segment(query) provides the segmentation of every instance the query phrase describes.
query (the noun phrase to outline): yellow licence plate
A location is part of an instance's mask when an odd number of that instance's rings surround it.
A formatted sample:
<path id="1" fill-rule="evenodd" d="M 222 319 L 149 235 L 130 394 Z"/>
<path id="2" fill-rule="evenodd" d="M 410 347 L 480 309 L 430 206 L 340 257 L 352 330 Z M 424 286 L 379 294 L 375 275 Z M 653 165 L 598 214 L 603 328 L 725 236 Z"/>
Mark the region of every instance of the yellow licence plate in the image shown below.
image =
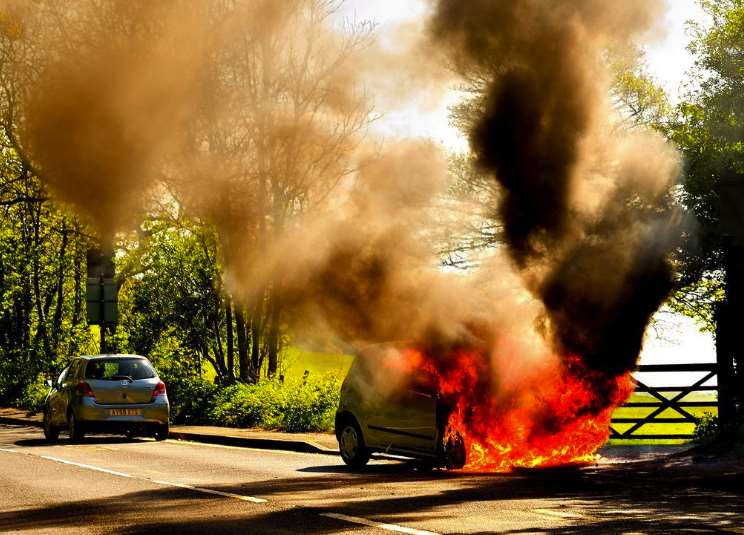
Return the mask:
<path id="1" fill-rule="evenodd" d="M 140 416 L 140 409 L 110 409 L 109 413 L 112 416 Z"/>

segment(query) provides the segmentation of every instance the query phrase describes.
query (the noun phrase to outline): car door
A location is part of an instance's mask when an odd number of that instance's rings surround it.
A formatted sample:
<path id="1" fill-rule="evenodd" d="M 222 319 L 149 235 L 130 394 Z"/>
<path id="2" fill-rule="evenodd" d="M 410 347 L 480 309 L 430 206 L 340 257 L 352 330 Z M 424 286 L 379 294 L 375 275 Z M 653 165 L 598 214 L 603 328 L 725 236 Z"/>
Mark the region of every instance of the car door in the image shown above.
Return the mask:
<path id="1" fill-rule="evenodd" d="M 79 380 L 78 375 L 80 367 L 81 361 L 80 359 L 74 359 L 70 366 L 70 369 L 62 385 L 62 395 L 64 402 L 64 409 L 63 416 L 66 423 L 67 419 L 67 414 L 71 408 L 73 408 L 76 397 L 76 390 Z"/>
<path id="2" fill-rule="evenodd" d="M 60 374 L 56 380 L 49 398 L 48 403 L 51 421 L 57 426 L 66 424 L 66 403 L 64 391 L 64 385 L 70 370 L 69 364 Z"/>
<path id="3" fill-rule="evenodd" d="M 423 381 L 413 376 L 405 387 L 386 396 L 370 422 L 369 427 L 375 430 L 385 449 L 434 453 L 436 444 L 437 426 L 436 418 L 437 404 L 436 391 Z"/>

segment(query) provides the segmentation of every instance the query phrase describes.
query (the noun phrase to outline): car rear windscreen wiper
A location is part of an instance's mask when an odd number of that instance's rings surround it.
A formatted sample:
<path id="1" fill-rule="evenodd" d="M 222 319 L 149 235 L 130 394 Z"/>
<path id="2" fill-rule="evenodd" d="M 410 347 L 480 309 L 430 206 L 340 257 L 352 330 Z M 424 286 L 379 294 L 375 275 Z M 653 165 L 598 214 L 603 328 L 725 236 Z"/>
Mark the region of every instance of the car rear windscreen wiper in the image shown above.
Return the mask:
<path id="1" fill-rule="evenodd" d="M 134 380 L 131 376 L 125 375 L 115 375 L 111 377 L 111 380 L 120 380 L 125 379 L 129 381 L 130 383 L 134 382 Z"/>

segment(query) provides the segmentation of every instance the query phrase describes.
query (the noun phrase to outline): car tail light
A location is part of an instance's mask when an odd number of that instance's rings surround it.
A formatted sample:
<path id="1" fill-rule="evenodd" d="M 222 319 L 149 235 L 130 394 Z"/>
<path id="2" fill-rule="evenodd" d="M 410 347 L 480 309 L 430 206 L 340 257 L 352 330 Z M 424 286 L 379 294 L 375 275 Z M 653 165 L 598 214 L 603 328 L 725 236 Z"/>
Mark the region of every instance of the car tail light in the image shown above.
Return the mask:
<path id="1" fill-rule="evenodd" d="M 77 393 L 84 397 L 90 397 L 95 398 L 95 395 L 91 387 L 88 383 L 84 381 L 80 381 L 77 386 Z"/>
<path id="2" fill-rule="evenodd" d="M 162 396 L 166 394 L 166 386 L 164 382 L 160 381 L 159 381 L 155 387 L 152 394 L 152 401 L 154 401 L 156 397 Z"/>

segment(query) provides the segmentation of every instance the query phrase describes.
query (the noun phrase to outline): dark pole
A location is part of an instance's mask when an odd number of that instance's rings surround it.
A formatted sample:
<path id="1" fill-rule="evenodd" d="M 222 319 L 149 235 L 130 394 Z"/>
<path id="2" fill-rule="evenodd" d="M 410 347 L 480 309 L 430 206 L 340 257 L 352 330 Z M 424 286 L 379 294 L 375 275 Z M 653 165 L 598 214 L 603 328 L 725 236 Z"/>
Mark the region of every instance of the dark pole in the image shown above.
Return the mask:
<path id="1" fill-rule="evenodd" d="M 729 237 L 724 237 L 723 247 L 725 288 L 725 299 L 717 308 L 716 345 L 716 353 L 718 368 L 718 414 L 722 428 L 731 430 L 737 422 L 739 406 L 743 394 L 742 375 L 739 369 L 744 359 L 744 351 L 740 337 L 739 323 L 744 311 L 744 248 Z"/>
<path id="2" fill-rule="evenodd" d="M 102 275 L 99 279 L 100 291 L 100 316 L 101 320 L 100 327 L 100 353 L 102 354 L 106 353 L 106 337 L 105 332 L 106 328 L 105 317 L 105 308 L 104 285 L 104 278 Z"/>

